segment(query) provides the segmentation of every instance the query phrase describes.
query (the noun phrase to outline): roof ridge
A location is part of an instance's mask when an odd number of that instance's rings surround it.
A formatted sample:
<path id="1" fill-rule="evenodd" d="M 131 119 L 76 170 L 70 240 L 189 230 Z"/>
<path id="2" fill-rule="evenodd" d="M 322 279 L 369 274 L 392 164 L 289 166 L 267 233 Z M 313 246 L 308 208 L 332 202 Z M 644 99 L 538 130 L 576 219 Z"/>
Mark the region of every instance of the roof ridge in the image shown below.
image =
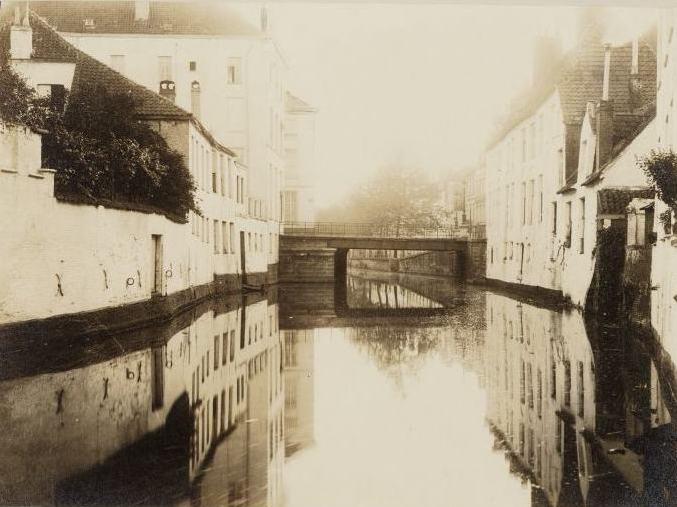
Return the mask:
<path id="1" fill-rule="evenodd" d="M 43 28 L 47 30 L 77 56 L 77 60 L 81 60 L 89 64 L 103 69 L 134 89 L 137 93 L 147 95 L 153 99 L 163 101 L 166 105 L 175 110 L 177 114 L 182 115 L 192 116 L 192 114 L 177 105 L 172 101 L 136 82 L 76 47 L 55 30 L 48 22 L 34 11 L 31 9 L 30 14 L 41 24 Z M 75 85 L 75 75 L 72 83 Z"/>

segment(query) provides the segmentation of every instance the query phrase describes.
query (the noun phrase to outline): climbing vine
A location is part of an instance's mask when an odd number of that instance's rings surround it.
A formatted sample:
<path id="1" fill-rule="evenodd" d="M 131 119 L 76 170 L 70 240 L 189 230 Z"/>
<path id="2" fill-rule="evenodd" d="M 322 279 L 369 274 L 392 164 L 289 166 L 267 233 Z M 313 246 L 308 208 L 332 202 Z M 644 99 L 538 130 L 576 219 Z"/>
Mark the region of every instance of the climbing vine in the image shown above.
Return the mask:
<path id="1" fill-rule="evenodd" d="M 137 120 L 138 100 L 130 94 L 111 91 L 102 86 L 81 86 L 76 94 L 64 95 L 60 101 L 41 98 L 12 67 L 7 54 L 3 51 L 0 55 L 0 122 L 24 126 L 43 133 L 43 166 L 55 169 L 55 193 L 58 198 L 76 202 L 98 204 L 163 213 L 173 220 L 184 221 L 189 210 L 199 211 L 195 198 L 195 186 L 182 155 L 168 146 L 165 140 L 146 123 Z"/>
<path id="2" fill-rule="evenodd" d="M 677 210 L 677 155 L 671 149 L 666 150 L 651 150 L 647 156 L 638 159 L 637 163 L 646 175 L 650 182 L 655 188 L 658 198 L 668 205 L 669 209 L 659 215 L 659 220 L 668 234 L 672 226 L 672 216 Z"/>

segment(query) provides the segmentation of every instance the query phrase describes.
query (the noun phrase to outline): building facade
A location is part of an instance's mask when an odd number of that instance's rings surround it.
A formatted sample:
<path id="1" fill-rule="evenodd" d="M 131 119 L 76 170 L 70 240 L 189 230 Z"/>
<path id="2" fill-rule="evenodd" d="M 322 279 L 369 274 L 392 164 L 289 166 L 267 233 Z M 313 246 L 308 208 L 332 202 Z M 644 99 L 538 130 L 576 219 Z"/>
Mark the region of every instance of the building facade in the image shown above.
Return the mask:
<path id="1" fill-rule="evenodd" d="M 105 3 L 95 1 L 81 2 L 65 2 L 39 1 L 31 4 L 31 8 L 76 47 L 148 89 L 164 96 L 199 120 L 218 142 L 228 147 L 236 154 L 239 165 L 247 174 L 244 190 L 246 214 L 258 220 L 252 232 L 263 236 L 262 252 L 272 252 L 270 245 L 271 235 L 277 235 L 281 216 L 280 192 L 284 179 L 285 156 L 284 147 L 284 120 L 286 112 L 286 63 L 273 39 L 269 36 L 265 11 L 261 15 L 261 27 L 253 26 L 221 3 L 163 2 L 148 1 Z M 271 256 L 269 264 L 275 263 Z"/>
<path id="2" fill-rule="evenodd" d="M 286 170 L 284 180 L 282 199 L 282 221 L 286 223 L 291 222 L 313 222 L 315 218 L 315 206 L 313 193 L 316 179 L 319 175 L 317 171 L 317 160 L 315 154 L 316 130 L 316 110 L 294 95 L 286 93 L 286 115 L 284 135 L 285 139 Z"/>
<path id="3" fill-rule="evenodd" d="M 590 281 L 577 276 L 578 265 L 576 255 L 592 255 L 584 246 L 585 238 L 595 234 L 597 219 L 595 194 L 604 186 L 643 186 L 640 171 L 624 168 L 618 169 L 619 180 L 615 181 L 610 177 L 591 189 L 577 190 L 578 186 L 588 186 L 599 181 L 593 173 L 610 163 L 646 125 L 654 113 L 651 109 L 655 68 L 655 51 L 651 33 L 632 43 L 611 47 L 603 44 L 598 32 L 593 30 L 583 36 L 574 50 L 561 59 L 559 70 L 552 73 L 555 78 L 550 84 L 538 80 L 519 104 L 486 153 L 487 188 L 486 199 L 494 204 L 487 214 L 487 277 L 510 284 L 543 288 L 572 297 L 579 305 L 584 300 Z M 638 145 L 626 151 L 627 158 L 616 164 L 627 166 L 634 152 L 643 148 Z M 599 129 L 603 136 L 594 135 L 601 118 L 606 121 Z M 583 245 L 583 253 L 570 254 L 577 249 Z M 593 192 L 586 200 L 583 192 Z"/>
<path id="4" fill-rule="evenodd" d="M 485 205 L 486 197 L 486 174 L 484 162 L 482 161 L 477 168 L 470 171 L 466 177 L 464 191 L 465 219 L 467 223 L 469 231 L 469 235 L 471 239 L 486 239 L 486 209 Z"/>
<path id="5" fill-rule="evenodd" d="M 659 199 L 655 199 L 654 228 L 657 234 L 657 240 L 652 252 L 651 271 L 651 324 L 663 349 L 673 357 L 677 357 L 677 303 L 674 298 L 677 293 L 677 272 L 674 268 L 677 257 L 675 234 L 675 211 Z M 674 60 L 677 56 L 677 42 L 674 36 L 674 32 L 677 25 L 677 9 L 666 9 L 659 15 L 658 41 L 657 100 L 656 109 L 657 125 L 654 141 L 661 150 L 674 150 L 677 145 L 677 124 L 673 112 L 674 96 L 677 86 L 677 66 Z"/>
<path id="6" fill-rule="evenodd" d="M 241 283 L 260 284 L 275 280 L 278 248 L 278 229 L 266 217 L 250 214 L 248 195 L 251 172 L 238 161 L 236 152 L 220 143 L 197 116 L 181 108 L 174 102 L 139 85 L 74 47 L 36 15 L 23 10 L 22 18 L 11 23 L 9 52 L 13 68 L 44 97 L 60 89 L 75 94 L 85 86 L 101 85 L 111 91 L 130 94 L 138 100 L 137 117 L 150 125 L 183 157 L 196 185 L 196 199 L 201 213 L 190 212 L 186 221 L 124 206 L 107 207 L 70 203 L 54 197 L 54 171 L 42 168 L 40 136 L 21 127 L 5 125 L 0 133 L 2 165 L 4 230 L 10 231 L 10 241 L 2 242 L 3 258 L 9 259 L 4 288 L 0 293 L 0 322 L 10 322 L 99 309 L 192 291 L 193 295 L 206 293 L 214 283 L 221 289 L 237 290 Z M 39 225 L 47 215 L 51 219 L 49 228 Z M 33 248 L 37 243 L 47 248 Z"/>

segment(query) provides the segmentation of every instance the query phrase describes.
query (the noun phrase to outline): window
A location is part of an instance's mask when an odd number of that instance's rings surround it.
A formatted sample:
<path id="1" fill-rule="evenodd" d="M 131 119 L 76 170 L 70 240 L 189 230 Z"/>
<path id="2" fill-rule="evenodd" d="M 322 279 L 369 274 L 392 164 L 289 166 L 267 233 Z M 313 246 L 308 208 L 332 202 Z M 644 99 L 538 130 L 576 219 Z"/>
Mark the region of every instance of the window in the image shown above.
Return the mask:
<path id="1" fill-rule="evenodd" d="M 244 331 L 242 331 L 240 337 L 240 349 L 243 349 L 245 346 L 245 336 Z"/>
<path id="2" fill-rule="evenodd" d="M 219 170 L 221 178 L 221 185 L 220 192 L 222 196 L 226 196 L 226 189 L 228 181 L 228 175 L 227 156 L 224 160 L 224 154 L 218 154 L 219 166 Z"/>
<path id="3" fill-rule="evenodd" d="M 221 222 L 222 234 L 222 253 L 228 253 L 228 249 L 230 244 L 229 232 L 228 223 L 226 222 Z"/>
<path id="4" fill-rule="evenodd" d="M 220 253 L 219 236 L 219 221 L 214 219 L 213 224 L 213 233 L 214 243 L 213 241 L 214 249 L 214 253 L 216 254 Z"/>
<path id="5" fill-rule="evenodd" d="M 241 84 L 242 80 L 241 73 L 241 58 L 229 58 L 227 64 L 227 83 L 232 85 L 235 84 Z"/>
<path id="6" fill-rule="evenodd" d="M 585 245 L 585 197 L 579 199 L 580 205 L 579 224 L 580 236 L 579 253 L 582 254 L 584 253 Z"/>
<path id="7" fill-rule="evenodd" d="M 220 336 L 218 335 L 214 335 L 214 356 L 213 360 L 214 368 L 215 372 L 219 367 L 219 350 Z"/>
<path id="8" fill-rule="evenodd" d="M 540 367 L 537 371 L 537 382 L 536 401 L 536 405 L 537 415 L 540 419 L 542 416 L 542 375 Z"/>
<path id="9" fill-rule="evenodd" d="M 173 81 L 172 62 L 172 56 L 158 56 L 159 81 Z"/>
<path id="10" fill-rule="evenodd" d="M 226 332 L 222 334 L 222 365 L 226 365 L 228 358 L 228 333 Z M 232 350 L 230 353 L 232 354 Z"/>
<path id="11" fill-rule="evenodd" d="M 124 74 L 125 68 L 125 55 L 110 55 L 110 64 L 111 68 L 119 73 Z"/>
<path id="12" fill-rule="evenodd" d="M 566 202 L 565 215 L 565 236 L 564 247 L 571 247 L 572 223 L 572 205 L 571 201 Z"/>
<path id="13" fill-rule="evenodd" d="M 528 192 L 528 215 L 527 213 L 528 220 L 528 224 L 533 224 L 533 214 L 534 192 L 534 181 L 533 179 L 529 181 Z"/>
<path id="14" fill-rule="evenodd" d="M 578 382 L 578 415 L 583 418 L 584 414 L 584 366 L 583 362 L 579 361 L 578 364 L 578 374 L 577 378 Z"/>
<path id="15" fill-rule="evenodd" d="M 565 180 L 565 168 L 564 153 L 563 149 L 560 148 L 558 151 L 558 165 L 559 181 L 559 185 L 563 187 Z"/>
<path id="16" fill-rule="evenodd" d="M 564 362 L 564 402 L 565 406 L 569 407 L 571 403 L 571 368 L 570 363 L 568 360 Z"/>
<path id="17" fill-rule="evenodd" d="M 550 382 L 550 395 L 553 400 L 556 399 L 556 364 L 554 358 L 555 357 L 551 357 L 551 361 Z"/>
<path id="18" fill-rule="evenodd" d="M 229 360 L 232 362 L 234 360 L 235 348 L 235 331 L 234 329 L 230 331 L 230 339 L 229 356 Z"/>
<path id="19" fill-rule="evenodd" d="M 532 367 L 531 363 L 527 363 L 527 378 L 526 376 L 527 384 L 527 402 L 529 409 L 533 409 L 534 405 L 533 392 L 533 384 Z"/>
<path id="20" fill-rule="evenodd" d="M 521 197 L 522 203 L 521 224 L 525 226 L 526 218 L 526 184 L 524 181 L 521 186 Z"/>
<path id="21" fill-rule="evenodd" d="M 557 219 L 558 221 L 557 212 L 557 202 L 553 202 L 551 203 L 552 215 L 552 227 L 551 232 L 554 237 L 557 233 Z"/>
<path id="22" fill-rule="evenodd" d="M 197 67 L 196 61 L 190 61 L 189 64 L 189 70 L 191 71 L 195 71 Z"/>
<path id="23" fill-rule="evenodd" d="M 151 374 L 152 380 L 152 410 L 156 410 L 163 407 L 164 403 L 164 363 L 163 359 L 165 355 L 165 347 L 163 346 L 152 350 Z"/>
<path id="24" fill-rule="evenodd" d="M 230 241 L 230 251 L 231 253 L 235 253 L 235 225 L 234 223 L 230 223 L 230 233 L 229 237 Z"/>

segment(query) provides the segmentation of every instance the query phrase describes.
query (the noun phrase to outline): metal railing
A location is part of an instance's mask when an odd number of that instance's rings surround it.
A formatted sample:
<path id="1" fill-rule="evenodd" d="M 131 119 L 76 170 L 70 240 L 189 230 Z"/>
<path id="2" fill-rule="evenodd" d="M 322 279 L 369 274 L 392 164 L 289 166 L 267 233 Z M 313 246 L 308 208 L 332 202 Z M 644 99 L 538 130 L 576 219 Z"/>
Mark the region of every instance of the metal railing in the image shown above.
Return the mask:
<path id="1" fill-rule="evenodd" d="M 378 224 L 364 223 L 313 222 L 290 222 L 281 224 L 281 234 L 295 236 L 335 236 L 358 237 L 399 238 L 432 238 L 455 239 L 467 239 L 467 232 L 446 228 L 427 228 L 411 226 L 387 227 Z"/>

